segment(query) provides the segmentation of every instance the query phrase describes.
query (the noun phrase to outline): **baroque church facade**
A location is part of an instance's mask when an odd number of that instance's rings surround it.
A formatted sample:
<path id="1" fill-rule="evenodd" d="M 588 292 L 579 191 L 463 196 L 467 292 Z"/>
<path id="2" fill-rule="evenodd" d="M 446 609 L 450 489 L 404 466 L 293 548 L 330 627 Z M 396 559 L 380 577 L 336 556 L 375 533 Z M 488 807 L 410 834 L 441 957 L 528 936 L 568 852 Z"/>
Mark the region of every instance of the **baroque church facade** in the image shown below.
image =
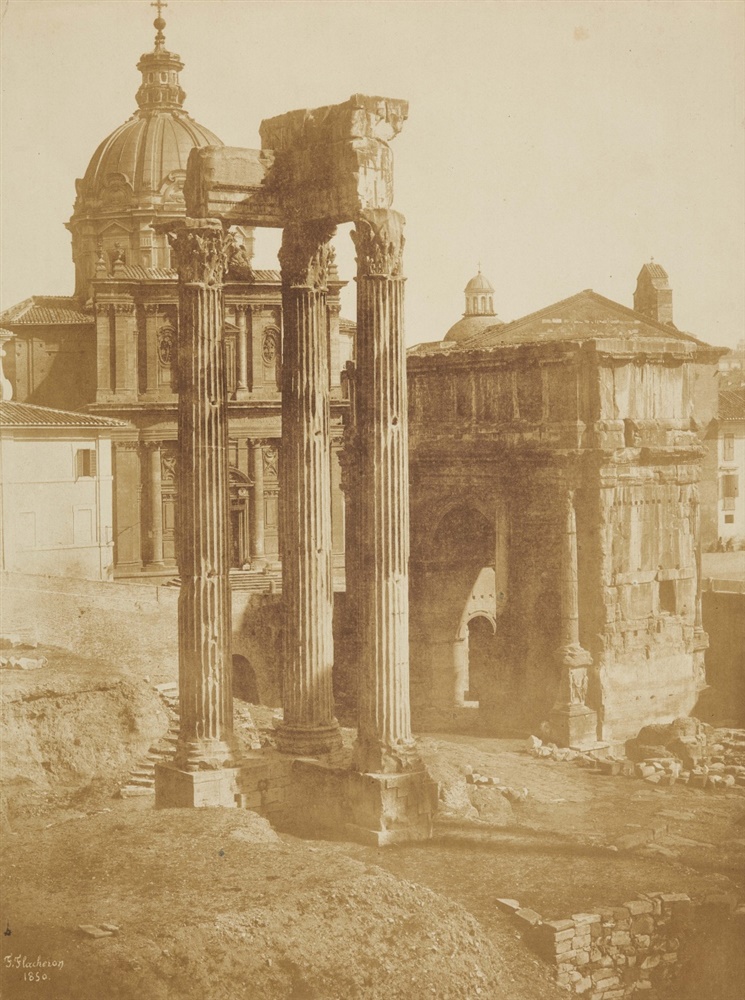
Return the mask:
<path id="1" fill-rule="evenodd" d="M 137 111 L 98 146 L 82 179 L 76 180 L 76 199 L 69 223 L 76 287 L 71 297 L 35 295 L 0 314 L 0 325 L 16 335 L 6 365 L 18 401 L 90 413 L 127 422 L 114 436 L 114 576 L 121 577 L 176 574 L 175 521 L 178 366 L 178 288 L 165 227 L 186 212 L 182 190 L 191 149 L 223 145 L 220 139 L 186 113 L 180 79 L 183 63 L 177 54 L 168 51 L 160 28 L 153 51 L 144 54 L 137 65 L 143 79 L 136 95 Z M 282 309 L 279 271 L 253 268 L 253 231 L 238 230 L 225 292 L 225 344 L 229 405 L 231 522 L 231 565 L 271 572 L 279 561 L 279 447 L 281 435 L 279 378 L 282 350 Z M 333 272 L 328 296 L 332 444 L 332 514 L 335 567 L 344 566 L 344 512 L 339 459 L 344 403 L 341 374 L 353 351 L 354 323 L 340 319 L 339 293 L 344 284 Z"/>

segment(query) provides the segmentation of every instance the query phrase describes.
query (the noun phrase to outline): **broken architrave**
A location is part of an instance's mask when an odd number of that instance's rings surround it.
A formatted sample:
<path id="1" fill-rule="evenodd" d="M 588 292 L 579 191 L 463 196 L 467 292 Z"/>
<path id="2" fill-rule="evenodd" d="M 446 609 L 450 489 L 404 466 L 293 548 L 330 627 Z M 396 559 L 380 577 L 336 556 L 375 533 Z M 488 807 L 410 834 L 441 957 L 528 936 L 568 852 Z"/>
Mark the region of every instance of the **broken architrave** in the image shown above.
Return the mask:
<path id="1" fill-rule="evenodd" d="M 191 150 L 184 190 L 188 215 L 197 218 L 219 218 L 227 225 L 279 227 L 302 220 L 322 220 L 335 224 L 354 222 L 361 211 L 390 208 L 393 201 L 393 162 L 388 142 L 397 135 L 408 115 L 408 102 L 379 97 L 355 95 L 340 105 L 294 111 L 263 121 L 260 130 L 263 149 L 255 150 L 226 147 L 205 147 Z"/>

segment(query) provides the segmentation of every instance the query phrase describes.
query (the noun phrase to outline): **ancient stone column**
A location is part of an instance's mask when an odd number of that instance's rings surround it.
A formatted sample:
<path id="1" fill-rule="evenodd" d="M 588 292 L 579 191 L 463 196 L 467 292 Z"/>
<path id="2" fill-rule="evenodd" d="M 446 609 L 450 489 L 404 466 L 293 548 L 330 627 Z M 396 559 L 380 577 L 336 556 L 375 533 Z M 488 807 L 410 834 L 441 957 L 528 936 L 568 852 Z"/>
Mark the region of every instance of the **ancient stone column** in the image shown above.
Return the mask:
<path id="1" fill-rule="evenodd" d="M 148 483 L 149 517 L 150 554 L 148 569 L 159 569 L 163 567 L 163 520 L 162 497 L 161 456 L 161 442 L 148 442 L 147 446 L 148 454 Z"/>
<path id="2" fill-rule="evenodd" d="M 250 469 L 252 483 L 250 533 L 250 558 L 252 568 L 261 568 L 265 563 L 265 510 L 264 487 L 264 441 L 254 439 L 251 443 L 251 464 Z"/>
<path id="3" fill-rule="evenodd" d="M 178 541 L 177 556 L 181 585 L 178 608 L 180 729 L 174 765 L 188 772 L 234 766 L 237 758 L 232 734 L 233 716 L 231 680 L 231 596 L 229 584 L 229 494 L 227 400 L 223 334 L 223 282 L 226 258 L 222 226 L 211 220 L 189 219 L 171 240 L 179 274 L 180 343 L 179 347 L 178 474 Z"/>
<path id="4" fill-rule="evenodd" d="M 403 216 L 392 210 L 370 210 L 357 218 L 352 236 L 357 250 L 357 339 L 355 387 L 356 434 L 359 468 L 359 519 L 355 574 L 352 587 L 360 619 L 359 724 L 354 764 L 359 771 L 372 773 L 409 771 L 421 768 L 411 734 L 409 690 L 408 574 L 409 544 L 407 406 L 403 305 L 404 279 L 402 275 Z"/>
<path id="5" fill-rule="evenodd" d="M 592 656 L 580 644 L 579 625 L 578 564 L 576 518 L 573 489 L 567 488 L 563 490 L 560 577 L 561 639 L 556 655 L 560 665 L 561 673 L 558 697 L 550 716 L 550 722 L 553 738 L 561 744 L 576 747 L 586 746 L 597 742 L 597 714 L 586 705 L 589 682 L 588 668 L 592 663 Z"/>
<path id="6" fill-rule="evenodd" d="M 332 683 L 333 653 L 333 597 L 330 483 L 329 385 L 326 299 L 328 268 L 334 254 L 329 242 L 335 228 L 325 223 L 292 223 L 284 229 L 280 255 L 284 324 L 282 370 L 282 565 L 284 620 L 284 721 L 278 729 L 278 745 L 283 752 L 314 756 L 341 746 L 338 724 L 334 717 Z"/>

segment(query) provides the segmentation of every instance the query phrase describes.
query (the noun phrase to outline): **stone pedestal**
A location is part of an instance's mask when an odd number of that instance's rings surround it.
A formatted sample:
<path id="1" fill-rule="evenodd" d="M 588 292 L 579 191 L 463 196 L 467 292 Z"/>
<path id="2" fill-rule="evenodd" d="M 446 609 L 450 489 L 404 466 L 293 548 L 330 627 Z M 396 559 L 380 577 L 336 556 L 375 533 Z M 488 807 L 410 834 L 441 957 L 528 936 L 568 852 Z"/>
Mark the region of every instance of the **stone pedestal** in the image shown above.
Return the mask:
<path id="1" fill-rule="evenodd" d="M 357 329 L 355 415 L 359 471 L 356 491 L 359 510 L 352 587 L 359 616 L 359 724 L 354 763 L 358 771 L 376 774 L 422 770 L 411 733 L 409 694 L 408 574 L 409 542 L 407 409 L 403 309 L 403 216 L 391 210 L 372 210 L 359 215 L 352 235 L 357 253 Z"/>
<path id="2" fill-rule="evenodd" d="M 162 766 L 156 773 L 156 800 L 159 805 L 229 804 L 238 755 L 232 729 L 231 594 L 229 584 L 229 488 L 226 384 L 224 361 L 222 284 L 227 261 L 221 224 L 212 221 L 187 219 L 171 241 L 179 275 L 179 308 L 178 515 L 179 525 L 177 557 L 181 584 L 178 607 L 180 729 L 173 766 Z"/>
<path id="3" fill-rule="evenodd" d="M 240 794 L 240 768 L 224 768 L 200 771 L 186 771 L 169 764 L 155 764 L 155 808 L 223 807 L 234 808 L 237 804 L 236 796 Z"/>
<path id="4" fill-rule="evenodd" d="M 341 739 L 333 708 L 332 679 L 333 657 L 333 590 L 331 524 L 328 342 L 326 301 L 328 270 L 334 252 L 329 243 L 335 227 L 320 223 L 295 223 L 285 227 L 280 255 L 283 303 L 282 394 L 282 557 L 284 620 L 284 720 L 276 732 L 279 749 L 300 756 L 327 753 L 340 745 Z"/>
<path id="5" fill-rule="evenodd" d="M 377 847 L 414 840 L 428 839 L 432 836 L 433 818 L 437 808 L 438 786 L 424 770 L 397 774 L 378 774 L 360 773 L 327 765 L 316 760 L 296 759 L 292 764 L 294 811 L 289 818 L 288 828 L 304 836 L 325 836 L 337 839 L 346 839 Z"/>
<path id="6" fill-rule="evenodd" d="M 563 516 L 561 551 L 561 574 L 560 583 L 562 643 L 556 654 L 561 670 L 559 693 L 549 718 L 552 739 L 560 745 L 579 749 L 596 745 L 597 739 L 597 713 L 586 704 L 589 686 L 589 669 L 592 664 L 592 656 L 580 645 L 576 519 L 573 490 L 565 489 L 562 500 Z"/>

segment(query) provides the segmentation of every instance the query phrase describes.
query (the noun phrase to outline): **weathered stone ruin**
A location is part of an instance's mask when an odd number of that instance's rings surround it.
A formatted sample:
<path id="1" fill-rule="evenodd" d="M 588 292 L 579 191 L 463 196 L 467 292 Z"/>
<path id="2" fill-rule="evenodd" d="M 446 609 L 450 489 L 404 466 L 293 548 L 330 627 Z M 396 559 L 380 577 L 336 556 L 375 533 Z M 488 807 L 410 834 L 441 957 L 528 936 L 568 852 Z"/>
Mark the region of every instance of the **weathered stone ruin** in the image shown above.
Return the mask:
<path id="1" fill-rule="evenodd" d="M 430 835 L 434 788 L 417 756 L 410 726 L 408 660 L 408 474 L 406 376 L 403 337 L 403 217 L 392 209 L 392 162 L 389 144 L 407 117 L 406 103 L 356 95 L 343 105 L 286 114 L 261 124 L 262 151 L 209 148 L 191 152 L 185 188 L 188 215 L 182 226 L 169 226 L 180 281 L 179 466 L 179 662 L 180 730 L 174 763 L 156 768 L 157 805 L 253 804 L 257 792 L 270 792 L 266 761 L 240 759 L 232 729 L 228 529 L 227 413 L 222 332 L 222 290 L 231 255 L 230 224 L 282 227 L 281 263 L 284 328 L 282 359 L 282 511 L 284 718 L 277 739 L 284 757 L 271 791 L 299 821 L 312 822 L 321 802 L 327 825 L 376 842 Z M 347 444 L 350 479 L 348 502 L 354 523 L 347 574 L 359 626 L 358 734 L 352 771 L 330 766 L 341 744 L 332 701 L 333 636 L 328 350 L 326 293 L 335 227 L 352 221 L 358 268 L 356 416 Z"/>

